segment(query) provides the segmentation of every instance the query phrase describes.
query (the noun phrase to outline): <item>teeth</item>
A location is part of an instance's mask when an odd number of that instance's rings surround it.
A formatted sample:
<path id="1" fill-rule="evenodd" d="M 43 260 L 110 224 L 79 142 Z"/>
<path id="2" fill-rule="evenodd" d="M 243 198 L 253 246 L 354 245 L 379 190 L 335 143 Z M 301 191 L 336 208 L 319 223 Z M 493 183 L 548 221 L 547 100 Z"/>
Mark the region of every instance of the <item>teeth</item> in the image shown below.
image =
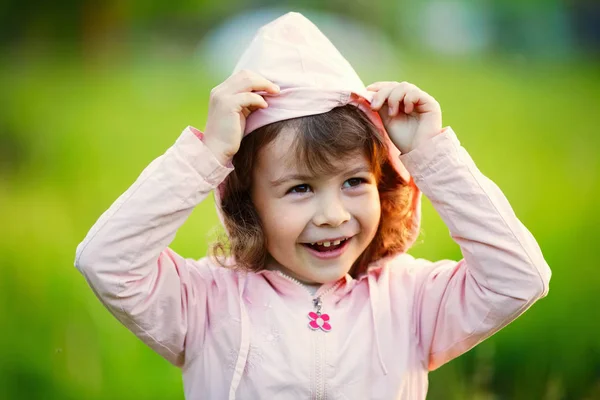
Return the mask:
<path id="1" fill-rule="evenodd" d="M 342 239 L 331 242 L 332 241 L 322 242 L 312 242 L 309 244 L 313 245 L 317 244 L 325 247 L 329 247 L 332 245 L 338 245 L 343 242 L 347 240 L 348 239 Z"/>

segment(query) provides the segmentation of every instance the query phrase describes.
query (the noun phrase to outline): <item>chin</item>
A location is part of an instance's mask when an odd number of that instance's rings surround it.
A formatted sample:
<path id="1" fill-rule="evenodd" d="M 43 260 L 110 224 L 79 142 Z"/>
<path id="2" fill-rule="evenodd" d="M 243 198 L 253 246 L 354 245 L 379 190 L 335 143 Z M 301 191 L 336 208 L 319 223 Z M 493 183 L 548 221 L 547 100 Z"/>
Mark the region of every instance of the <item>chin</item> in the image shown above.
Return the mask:
<path id="1" fill-rule="evenodd" d="M 318 270 L 313 276 L 314 281 L 323 284 L 334 282 L 342 278 L 350 271 L 351 265 L 345 267 L 341 267 L 333 265 L 329 266 L 324 266 L 318 267 L 317 266 Z"/>

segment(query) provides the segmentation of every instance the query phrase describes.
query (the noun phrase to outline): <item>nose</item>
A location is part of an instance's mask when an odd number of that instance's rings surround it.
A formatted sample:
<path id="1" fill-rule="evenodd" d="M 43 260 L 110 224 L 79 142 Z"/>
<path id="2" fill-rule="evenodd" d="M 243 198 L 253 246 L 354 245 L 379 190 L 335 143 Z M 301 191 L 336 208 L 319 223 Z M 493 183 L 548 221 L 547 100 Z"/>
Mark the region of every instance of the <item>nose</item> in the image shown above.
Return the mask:
<path id="1" fill-rule="evenodd" d="M 313 219 L 313 223 L 317 226 L 326 226 L 337 227 L 351 219 L 351 215 L 339 195 L 333 195 L 331 196 L 324 196 L 318 204 Z"/>

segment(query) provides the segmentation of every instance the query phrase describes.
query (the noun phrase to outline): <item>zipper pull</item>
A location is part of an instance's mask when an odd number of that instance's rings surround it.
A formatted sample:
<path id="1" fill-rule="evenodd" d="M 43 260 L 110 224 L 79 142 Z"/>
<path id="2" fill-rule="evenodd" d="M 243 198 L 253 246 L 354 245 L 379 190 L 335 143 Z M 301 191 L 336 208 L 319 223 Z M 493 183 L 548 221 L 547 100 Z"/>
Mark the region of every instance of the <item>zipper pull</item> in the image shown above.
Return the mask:
<path id="1" fill-rule="evenodd" d="M 313 305 L 315 308 L 315 312 L 316 310 L 317 314 L 320 314 L 321 306 L 322 308 L 322 301 L 320 296 L 314 299 L 313 300 Z"/>
<path id="2" fill-rule="evenodd" d="M 322 303 L 321 296 L 313 299 L 313 304 L 315 311 L 308 312 L 308 316 L 310 320 L 309 324 L 308 324 L 311 329 L 316 330 L 320 329 L 325 332 L 329 332 L 332 328 L 329 322 L 330 318 L 328 314 L 321 314 Z"/>

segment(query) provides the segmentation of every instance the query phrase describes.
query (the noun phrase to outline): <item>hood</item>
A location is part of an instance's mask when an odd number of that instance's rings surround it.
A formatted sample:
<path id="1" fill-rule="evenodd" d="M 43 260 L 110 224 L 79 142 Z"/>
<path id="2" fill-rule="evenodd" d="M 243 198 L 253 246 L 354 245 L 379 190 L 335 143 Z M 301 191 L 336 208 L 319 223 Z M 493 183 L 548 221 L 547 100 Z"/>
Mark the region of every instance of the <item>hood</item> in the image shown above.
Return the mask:
<path id="1" fill-rule="evenodd" d="M 278 121 L 328 112 L 334 108 L 350 104 L 357 106 L 383 134 L 388 142 L 390 161 L 405 182 L 411 185 L 415 193 L 413 204 L 413 233 L 407 244 L 405 251 L 414 243 L 419 231 L 421 215 L 421 193 L 414 183 L 410 175 L 399 159 L 400 152 L 390 140 L 378 113 L 369 107 L 375 93 L 366 89 L 362 81 L 349 63 L 323 33 L 309 20 L 298 12 L 289 12 L 260 28 L 234 68 L 232 75 L 241 70 L 250 70 L 259 74 L 279 86 L 281 90 L 277 95 L 261 91 L 256 92 L 264 97 L 270 107 L 254 111 L 247 117 L 244 136 L 261 127 Z M 215 190 L 215 200 L 218 216 L 223 224 L 221 199 L 227 178 Z"/>

